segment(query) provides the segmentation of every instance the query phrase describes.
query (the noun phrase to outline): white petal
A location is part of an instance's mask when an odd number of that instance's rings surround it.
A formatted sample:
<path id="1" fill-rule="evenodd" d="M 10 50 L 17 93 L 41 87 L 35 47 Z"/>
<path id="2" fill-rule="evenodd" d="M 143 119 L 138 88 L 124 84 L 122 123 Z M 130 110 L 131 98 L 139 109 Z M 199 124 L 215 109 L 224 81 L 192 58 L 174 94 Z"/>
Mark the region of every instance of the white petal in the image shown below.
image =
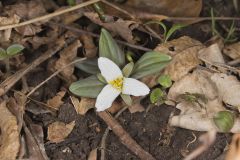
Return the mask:
<path id="1" fill-rule="evenodd" d="M 103 111 L 108 108 L 111 107 L 111 106 L 113 102 L 118 96 L 120 93 L 121 92 L 117 90 L 110 85 L 109 84 L 105 86 L 100 93 L 97 98 L 95 106 L 97 109 L 97 111 Z"/>
<path id="2" fill-rule="evenodd" d="M 120 77 L 122 77 L 122 71 L 120 69 L 114 62 L 107 58 L 101 57 L 99 58 L 98 59 L 98 66 L 101 72 L 101 73 L 103 76 L 107 81 L 108 82 Z"/>
<path id="3" fill-rule="evenodd" d="M 135 79 L 131 78 L 124 78 L 123 85 L 122 93 L 124 94 L 136 96 L 143 96 L 149 94 L 150 90 L 148 87 L 148 86 L 141 82 Z"/>

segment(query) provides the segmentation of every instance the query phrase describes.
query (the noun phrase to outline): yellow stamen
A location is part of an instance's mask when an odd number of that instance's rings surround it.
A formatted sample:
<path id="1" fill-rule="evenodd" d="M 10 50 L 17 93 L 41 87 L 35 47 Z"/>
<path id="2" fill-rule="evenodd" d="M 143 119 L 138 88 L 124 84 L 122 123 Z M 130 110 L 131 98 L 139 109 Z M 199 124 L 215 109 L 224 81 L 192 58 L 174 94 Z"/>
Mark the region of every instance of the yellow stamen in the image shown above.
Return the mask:
<path id="1" fill-rule="evenodd" d="M 113 85 L 111 86 L 118 90 L 121 91 L 122 90 L 123 82 L 123 77 L 119 77 L 109 82 L 109 84 Z"/>

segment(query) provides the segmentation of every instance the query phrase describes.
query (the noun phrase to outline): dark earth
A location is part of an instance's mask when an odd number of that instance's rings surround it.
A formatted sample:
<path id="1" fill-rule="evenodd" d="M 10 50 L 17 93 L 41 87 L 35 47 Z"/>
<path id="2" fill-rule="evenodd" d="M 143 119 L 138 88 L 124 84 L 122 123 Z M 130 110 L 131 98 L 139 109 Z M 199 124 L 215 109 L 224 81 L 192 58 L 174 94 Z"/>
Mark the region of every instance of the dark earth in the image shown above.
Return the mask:
<path id="1" fill-rule="evenodd" d="M 168 126 L 168 119 L 170 115 L 175 109 L 172 107 L 162 105 L 160 106 L 155 106 L 147 112 L 135 113 L 132 114 L 127 110 L 122 113 L 118 119 L 120 123 L 124 128 L 132 137 L 141 146 L 159 160 L 178 160 L 183 159 L 185 155 L 198 147 L 201 143 L 197 140 L 192 143 L 189 143 L 194 140 L 194 134 L 197 138 L 204 132 L 196 132 L 179 128 L 175 128 Z M 83 116 L 77 115 L 69 97 L 70 92 L 64 99 L 64 103 L 56 114 L 48 113 L 32 114 L 33 110 L 40 107 L 40 106 L 32 102 L 27 104 L 27 114 L 32 118 L 33 122 L 43 126 L 45 137 L 47 136 L 47 129 L 48 125 L 57 120 L 67 123 L 71 122 L 75 120 L 76 124 L 72 132 L 63 142 L 56 144 L 52 144 L 45 138 L 45 146 L 47 154 L 51 160 L 86 160 L 89 154 L 93 149 L 98 148 L 98 152 L 100 153 L 100 145 L 103 134 L 107 127 L 103 120 L 101 120 L 93 109 L 89 111 Z M 109 160 L 137 160 L 138 158 L 125 147 L 114 134 L 110 131 L 106 140 L 106 158 Z M 217 160 L 222 155 L 231 138 L 232 134 L 218 134 L 215 143 L 205 152 L 196 159 L 198 160 Z M 206 42 L 212 35 L 204 29 L 211 27 L 211 21 L 191 25 L 178 32 L 172 39 L 179 37 L 183 35 L 187 35 L 202 42 Z M 58 77 L 55 77 L 37 91 L 31 98 L 44 102 L 55 95 L 64 84 Z M 228 1 L 218 0 L 209 2 L 204 2 L 204 6 L 202 11 L 201 16 L 209 16 L 210 7 L 214 7 L 217 11 L 222 12 L 217 16 L 233 16 L 233 5 L 228 6 Z M 45 72 L 46 64 L 41 65 L 42 70 L 36 72 L 27 76 L 29 86 L 35 86 L 52 74 Z M 222 31 L 221 24 L 229 26 L 231 22 L 222 22 L 220 21 L 218 25 Z M 149 101 L 147 97 L 144 102 L 146 108 L 148 107 Z"/>

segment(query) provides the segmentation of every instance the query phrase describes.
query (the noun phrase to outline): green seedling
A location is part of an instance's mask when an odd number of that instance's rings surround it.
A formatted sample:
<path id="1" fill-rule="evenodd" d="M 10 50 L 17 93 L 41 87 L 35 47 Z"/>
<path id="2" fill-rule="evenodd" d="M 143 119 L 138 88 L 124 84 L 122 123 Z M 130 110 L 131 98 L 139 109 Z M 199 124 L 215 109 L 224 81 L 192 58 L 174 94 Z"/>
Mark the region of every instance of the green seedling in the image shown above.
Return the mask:
<path id="1" fill-rule="evenodd" d="M 234 114 L 232 112 L 228 111 L 221 111 L 217 113 L 213 118 L 213 119 L 215 123 L 215 124 L 221 132 L 226 132 L 230 131 L 234 124 L 235 118 Z"/>
<path id="2" fill-rule="evenodd" d="M 168 41 L 169 39 L 176 31 L 181 29 L 187 25 L 179 24 L 174 24 L 168 31 L 166 26 L 163 22 L 159 21 L 150 21 L 145 24 L 159 24 L 163 29 L 163 41 L 164 43 Z"/>

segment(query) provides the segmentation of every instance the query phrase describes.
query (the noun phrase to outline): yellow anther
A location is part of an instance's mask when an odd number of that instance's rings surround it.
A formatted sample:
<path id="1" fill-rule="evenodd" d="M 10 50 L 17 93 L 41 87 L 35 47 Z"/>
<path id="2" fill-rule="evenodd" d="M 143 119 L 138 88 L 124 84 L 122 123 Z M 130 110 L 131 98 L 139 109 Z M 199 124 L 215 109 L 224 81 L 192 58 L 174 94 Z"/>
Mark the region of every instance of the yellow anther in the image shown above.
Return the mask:
<path id="1" fill-rule="evenodd" d="M 111 86 L 118 90 L 121 91 L 122 90 L 123 82 L 123 77 L 119 77 L 109 82 L 109 84 L 113 85 Z"/>

